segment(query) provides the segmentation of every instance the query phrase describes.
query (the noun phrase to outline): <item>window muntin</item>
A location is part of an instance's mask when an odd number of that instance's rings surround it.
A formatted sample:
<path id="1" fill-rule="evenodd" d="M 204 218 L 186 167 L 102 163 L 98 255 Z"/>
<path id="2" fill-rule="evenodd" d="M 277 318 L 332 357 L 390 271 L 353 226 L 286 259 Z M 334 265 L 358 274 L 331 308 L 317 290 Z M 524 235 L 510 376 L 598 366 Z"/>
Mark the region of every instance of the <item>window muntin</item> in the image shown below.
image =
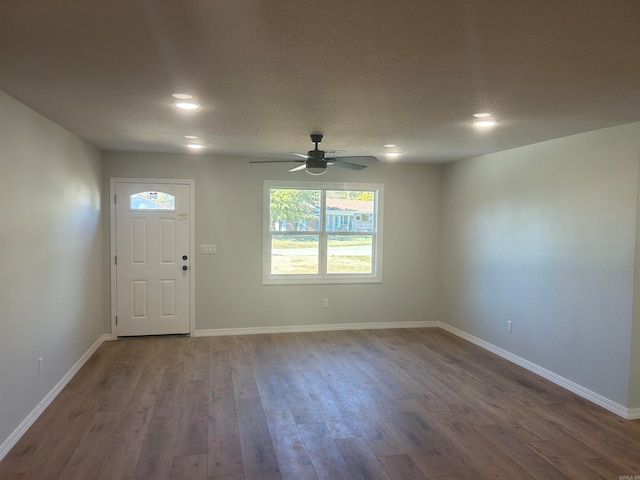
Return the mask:
<path id="1" fill-rule="evenodd" d="M 150 191 L 146 192 L 141 192 L 130 195 L 130 210 L 152 210 L 175 211 L 175 196 L 168 193 L 155 191 Z"/>
<path id="2" fill-rule="evenodd" d="M 263 264 L 263 284 L 333 283 L 379 283 L 381 279 L 382 232 L 382 206 L 383 186 L 378 184 L 336 184 L 309 182 L 277 182 L 265 181 L 264 192 L 264 212 L 265 220 Z"/>

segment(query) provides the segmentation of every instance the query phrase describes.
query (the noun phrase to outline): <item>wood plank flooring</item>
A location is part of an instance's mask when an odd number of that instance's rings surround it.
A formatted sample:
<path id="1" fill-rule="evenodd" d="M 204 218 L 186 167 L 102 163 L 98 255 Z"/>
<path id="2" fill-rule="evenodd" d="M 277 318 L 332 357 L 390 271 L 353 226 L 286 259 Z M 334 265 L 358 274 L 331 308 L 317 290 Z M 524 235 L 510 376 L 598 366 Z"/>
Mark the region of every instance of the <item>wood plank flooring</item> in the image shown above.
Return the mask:
<path id="1" fill-rule="evenodd" d="M 640 475 L 640 422 L 622 419 L 482 349 L 438 329 L 378 330 L 201 338 L 167 337 L 129 338 L 103 344 L 0 464 L 0 480 L 94 479 L 263 480 L 290 479 L 452 480 L 471 479 L 612 479 Z"/>

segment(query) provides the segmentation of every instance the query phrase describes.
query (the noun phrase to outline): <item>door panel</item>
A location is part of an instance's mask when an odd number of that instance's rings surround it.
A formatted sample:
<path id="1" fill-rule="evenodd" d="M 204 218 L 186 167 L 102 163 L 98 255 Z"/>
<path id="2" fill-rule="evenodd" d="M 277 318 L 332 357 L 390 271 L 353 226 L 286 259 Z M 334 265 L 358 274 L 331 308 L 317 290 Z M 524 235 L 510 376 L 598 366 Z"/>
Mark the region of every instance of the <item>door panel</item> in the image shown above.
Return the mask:
<path id="1" fill-rule="evenodd" d="M 147 252 L 146 248 L 147 244 L 146 225 L 146 219 L 136 218 L 131 219 L 131 262 L 137 264 L 147 264 Z"/>
<path id="2" fill-rule="evenodd" d="M 175 264 L 176 262 L 175 228 L 176 219 L 161 219 L 161 262 L 165 264 Z"/>
<path id="3" fill-rule="evenodd" d="M 189 333 L 190 286 L 190 186 L 183 184 L 116 183 L 116 298 L 117 336 Z M 165 198 L 171 199 L 169 204 Z"/>
<path id="4" fill-rule="evenodd" d="M 174 280 L 162 280 L 161 284 L 162 300 L 162 309 L 161 316 L 172 316 L 176 314 L 176 286 Z"/>
<path id="5" fill-rule="evenodd" d="M 143 280 L 134 280 L 132 283 L 133 290 L 132 301 L 132 309 L 131 316 L 134 318 L 147 318 L 147 281 Z"/>

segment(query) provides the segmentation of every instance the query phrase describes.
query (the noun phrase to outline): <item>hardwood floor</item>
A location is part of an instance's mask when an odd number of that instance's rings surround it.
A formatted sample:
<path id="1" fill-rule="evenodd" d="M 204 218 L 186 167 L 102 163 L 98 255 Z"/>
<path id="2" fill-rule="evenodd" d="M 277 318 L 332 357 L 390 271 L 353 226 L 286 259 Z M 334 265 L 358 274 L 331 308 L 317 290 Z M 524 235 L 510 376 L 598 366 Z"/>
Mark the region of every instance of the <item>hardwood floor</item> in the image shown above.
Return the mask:
<path id="1" fill-rule="evenodd" d="M 103 344 L 0 464 L 0 480 L 178 479 L 182 480 L 361 479 L 409 480 L 430 479 L 613 479 L 640 474 L 640 422 L 624 420 L 516 366 L 439 329 L 413 329 L 195 338 L 173 337 L 129 338 Z"/>

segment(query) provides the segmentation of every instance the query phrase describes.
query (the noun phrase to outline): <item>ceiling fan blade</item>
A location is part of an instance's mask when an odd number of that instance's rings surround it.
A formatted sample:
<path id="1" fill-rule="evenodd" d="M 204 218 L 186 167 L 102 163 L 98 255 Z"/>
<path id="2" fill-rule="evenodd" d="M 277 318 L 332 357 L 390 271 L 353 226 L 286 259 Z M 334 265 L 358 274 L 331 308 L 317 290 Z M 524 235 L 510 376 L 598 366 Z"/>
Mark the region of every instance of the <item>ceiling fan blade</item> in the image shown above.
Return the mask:
<path id="1" fill-rule="evenodd" d="M 339 159 L 335 159 L 334 167 L 335 166 L 355 170 L 361 170 L 365 168 L 367 166 L 355 164 L 347 162 L 344 162 Z"/>
<path id="2" fill-rule="evenodd" d="M 345 160 L 359 162 L 366 162 L 370 161 L 377 162 L 378 160 L 376 157 L 372 156 L 342 156 L 340 157 L 336 157 L 335 160 L 340 161 Z"/>
<path id="3" fill-rule="evenodd" d="M 306 154 L 295 152 L 289 152 L 290 154 L 302 158 L 297 160 L 260 160 L 250 161 L 250 163 L 299 163 L 299 165 L 289 170 L 291 172 L 306 170 L 309 174 L 318 175 L 325 173 L 328 166 L 336 166 L 353 170 L 362 170 L 367 166 L 350 162 L 378 162 L 377 158 L 373 156 L 349 156 L 333 157 L 329 158 L 325 157 L 326 153 L 334 154 L 340 152 L 339 150 L 331 151 L 325 151 L 319 150 L 318 145 L 322 140 L 323 136 L 317 133 L 311 135 L 311 139 L 315 146 L 314 150 L 311 150 Z"/>
<path id="4" fill-rule="evenodd" d="M 303 161 L 301 160 L 261 160 L 257 161 L 252 161 L 248 162 L 251 164 L 268 163 L 299 163 Z"/>

